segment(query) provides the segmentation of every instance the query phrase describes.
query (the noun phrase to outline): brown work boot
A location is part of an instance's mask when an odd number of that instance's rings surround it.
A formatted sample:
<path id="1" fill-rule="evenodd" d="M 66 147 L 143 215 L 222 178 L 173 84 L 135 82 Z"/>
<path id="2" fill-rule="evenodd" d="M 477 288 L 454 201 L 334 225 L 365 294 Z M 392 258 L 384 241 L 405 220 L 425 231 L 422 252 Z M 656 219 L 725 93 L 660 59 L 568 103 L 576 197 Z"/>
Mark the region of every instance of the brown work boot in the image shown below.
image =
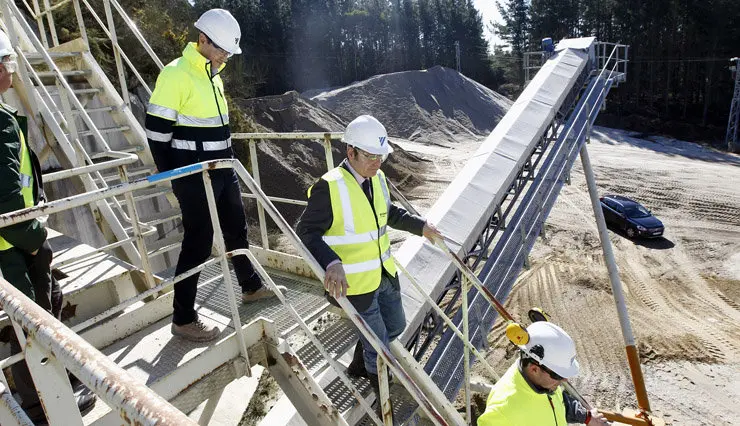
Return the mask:
<path id="1" fill-rule="evenodd" d="M 216 327 L 205 324 L 201 319 L 198 319 L 188 324 L 180 325 L 172 324 L 171 331 L 173 335 L 178 336 L 184 339 L 196 342 L 207 342 L 215 339 L 220 335 L 220 330 Z"/>
<path id="2" fill-rule="evenodd" d="M 270 289 L 263 285 L 258 289 L 251 292 L 242 292 L 242 301 L 246 303 L 252 302 L 267 298 L 276 297 L 276 296 Z M 287 292 L 287 287 L 278 285 L 277 288 L 284 294 Z"/>

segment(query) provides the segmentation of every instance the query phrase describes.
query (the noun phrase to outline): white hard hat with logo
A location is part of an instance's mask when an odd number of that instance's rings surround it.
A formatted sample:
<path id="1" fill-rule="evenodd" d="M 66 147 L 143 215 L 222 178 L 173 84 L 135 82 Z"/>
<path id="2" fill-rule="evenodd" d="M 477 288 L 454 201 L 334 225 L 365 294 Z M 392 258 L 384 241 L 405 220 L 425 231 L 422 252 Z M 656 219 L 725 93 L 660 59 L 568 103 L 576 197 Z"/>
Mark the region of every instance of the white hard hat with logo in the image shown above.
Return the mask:
<path id="1" fill-rule="evenodd" d="M 369 115 L 361 115 L 348 124 L 342 139 L 347 144 L 353 146 L 371 154 L 382 155 L 386 156 L 393 152 L 393 148 L 390 146 L 386 129 L 377 119 Z"/>
<path id="2" fill-rule="evenodd" d="M 239 24 L 235 18 L 227 10 L 215 8 L 217 9 L 211 9 L 203 13 L 194 25 L 197 29 L 204 33 L 214 43 L 219 47 L 231 54 L 241 54 L 242 52 L 239 46 L 241 36 L 241 32 Z"/>
<path id="3" fill-rule="evenodd" d="M 531 325 L 525 329 L 528 336 L 526 343 L 517 345 L 528 356 L 564 378 L 570 378 L 579 374 L 579 364 L 575 358 L 576 354 L 575 345 L 571 337 L 560 327 L 552 323 L 543 321 L 531 323 Z"/>
<path id="4" fill-rule="evenodd" d="M 16 60 L 17 56 L 15 52 L 11 43 L 10 39 L 6 33 L 0 30 L 0 61 L 5 65 L 6 69 L 9 73 L 15 72 L 17 68 L 17 64 Z"/>

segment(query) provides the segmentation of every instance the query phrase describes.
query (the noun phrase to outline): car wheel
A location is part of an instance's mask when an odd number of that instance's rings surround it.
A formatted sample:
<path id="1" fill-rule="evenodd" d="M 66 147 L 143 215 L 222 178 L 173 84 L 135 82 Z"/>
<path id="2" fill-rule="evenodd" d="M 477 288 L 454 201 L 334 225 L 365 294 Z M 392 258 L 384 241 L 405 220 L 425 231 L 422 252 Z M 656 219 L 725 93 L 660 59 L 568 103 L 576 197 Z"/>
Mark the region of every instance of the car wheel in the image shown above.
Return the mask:
<path id="1" fill-rule="evenodd" d="M 626 231 L 627 236 L 631 239 L 636 237 L 637 233 L 634 228 L 628 227 Z"/>

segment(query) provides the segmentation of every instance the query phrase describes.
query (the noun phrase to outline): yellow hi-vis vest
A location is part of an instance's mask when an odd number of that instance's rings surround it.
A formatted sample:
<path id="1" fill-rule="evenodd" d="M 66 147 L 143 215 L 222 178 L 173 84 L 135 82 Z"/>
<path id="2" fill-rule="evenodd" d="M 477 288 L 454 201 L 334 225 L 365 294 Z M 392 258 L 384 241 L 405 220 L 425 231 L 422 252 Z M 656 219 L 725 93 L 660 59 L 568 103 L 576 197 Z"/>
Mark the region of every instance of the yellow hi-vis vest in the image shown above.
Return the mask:
<path id="1" fill-rule="evenodd" d="M 328 182 L 333 216 L 333 223 L 322 238 L 341 259 L 348 283 L 348 295 L 357 295 L 369 293 L 378 289 L 381 280 L 382 268 L 395 277 L 396 268 L 391 255 L 389 238 L 387 234 L 387 223 L 390 200 L 388 188 L 384 173 L 380 169 L 372 179 L 374 213 L 364 192 L 353 175 L 343 167 L 336 167 L 321 177 Z"/>
<path id="2" fill-rule="evenodd" d="M 507 371 L 495 385 L 488 397 L 485 411 L 478 419 L 477 426 L 567 426 L 562 390 L 560 387 L 551 395 L 536 393 L 526 381 L 519 370 L 517 360 Z"/>
<path id="3" fill-rule="evenodd" d="M 20 139 L 21 148 L 20 153 L 20 179 L 21 191 L 24 201 L 24 207 L 28 208 L 34 206 L 33 185 L 33 171 L 31 157 L 22 131 L 18 130 L 18 134 Z M 4 239 L 5 238 L 0 237 L 0 251 L 6 251 L 14 246 Z"/>

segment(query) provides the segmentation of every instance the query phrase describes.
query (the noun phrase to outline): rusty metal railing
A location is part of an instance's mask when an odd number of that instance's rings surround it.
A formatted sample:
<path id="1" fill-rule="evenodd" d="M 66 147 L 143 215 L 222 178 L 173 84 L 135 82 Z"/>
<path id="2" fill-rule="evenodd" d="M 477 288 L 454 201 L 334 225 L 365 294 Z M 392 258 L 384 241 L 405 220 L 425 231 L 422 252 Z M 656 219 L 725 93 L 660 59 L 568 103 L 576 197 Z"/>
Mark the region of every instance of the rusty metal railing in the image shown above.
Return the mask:
<path id="1" fill-rule="evenodd" d="M 193 425 L 197 424 L 143 384 L 138 382 L 129 374 L 9 283 L 0 277 L 0 305 L 16 326 L 16 333 L 25 347 L 26 359 L 47 416 L 56 419 L 66 419 L 65 424 L 82 424 L 81 419 L 65 369 L 73 374 L 114 410 L 120 413 L 123 420 L 128 424 L 169 425 Z"/>

